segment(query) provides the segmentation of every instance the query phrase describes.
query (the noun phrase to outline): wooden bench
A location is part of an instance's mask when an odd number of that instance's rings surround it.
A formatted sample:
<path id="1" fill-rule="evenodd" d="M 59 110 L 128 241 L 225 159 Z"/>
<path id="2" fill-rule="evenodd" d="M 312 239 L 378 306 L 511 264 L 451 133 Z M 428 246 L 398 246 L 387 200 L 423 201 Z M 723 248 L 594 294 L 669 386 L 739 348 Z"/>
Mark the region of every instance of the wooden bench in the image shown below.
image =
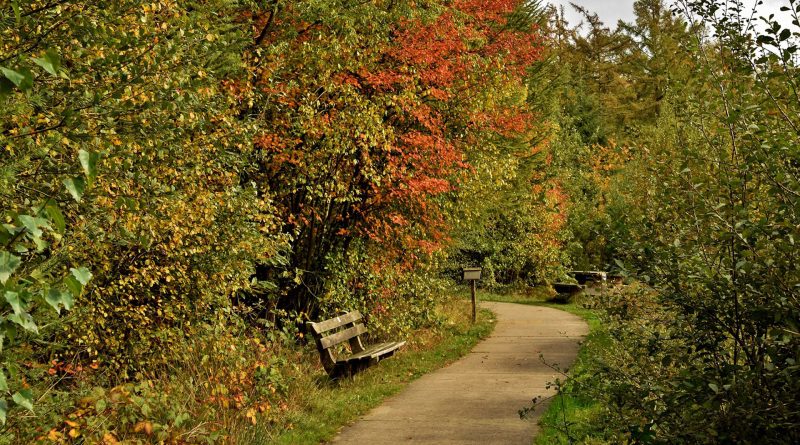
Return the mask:
<path id="1" fill-rule="evenodd" d="M 572 271 L 571 273 L 575 278 L 578 283 L 582 285 L 586 284 L 590 282 L 597 283 L 602 283 L 606 282 L 607 278 L 607 273 L 602 271 Z"/>
<path id="2" fill-rule="evenodd" d="M 584 285 L 573 283 L 552 283 L 552 288 L 556 291 L 557 295 L 553 300 L 560 303 L 567 303 L 571 298 L 585 289 Z"/>
<path id="3" fill-rule="evenodd" d="M 364 324 L 360 322 L 362 315 L 357 311 L 353 311 L 334 318 L 318 322 L 307 322 L 308 331 L 313 335 L 324 368 L 333 379 L 345 375 L 351 375 L 376 363 L 383 359 L 393 355 L 396 350 L 403 346 L 406 342 L 388 342 L 366 347 L 362 344 L 360 336 L 367 332 Z M 349 342 L 349 354 L 337 358 L 334 349 L 344 342 Z"/>

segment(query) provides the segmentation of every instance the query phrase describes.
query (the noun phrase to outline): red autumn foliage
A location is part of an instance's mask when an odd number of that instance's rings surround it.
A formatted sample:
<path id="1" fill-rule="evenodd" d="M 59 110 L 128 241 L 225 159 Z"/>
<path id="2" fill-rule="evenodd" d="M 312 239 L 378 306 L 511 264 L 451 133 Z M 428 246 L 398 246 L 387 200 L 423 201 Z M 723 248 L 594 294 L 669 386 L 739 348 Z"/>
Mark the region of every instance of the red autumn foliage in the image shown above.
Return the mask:
<path id="1" fill-rule="evenodd" d="M 279 41 L 287 45 L 279 52 L 261 58 L 254 63 L 255 89 L 263 94 L 264 110 L 257 110 L 271 126 L 254 141 L 262 156 L 263 182 L 274 196 L 295 239 L 295 266 L 307 270 L 319 270 L 328 252 L 355 236 L 381 243 L 389 255 L 412 262 L 417 255 L 434 253 L 447 239 L 448 230 L 439 197 L 458 188 L 459 173 L 470 167 L 466 157 L 467 148 L 478 140 L 477 133 L 492 133 L 502 137 L 515 137 L 528 131 L 534 120 L 523 106 L 498 104 L 487 106 L 475 98 L 493 80 L 521 83 L 528 67 L 540 58 L 542 42 L 535 27 L 510 27 L 509 18 L 523 0 L 460 0 L 398 16 L 383 30 L 373 24 L 356 30 L 341 27 L 335 17 L 302 18 L 297 5 L 288 5 L 281 17 L 269 18 L 269 12 L 254 21 L 257 36 L 271 19 L 272 31 L 261 42 L 267 46 Z M 359 106 L 377 119 L 369 124 L 352 118 Z M 346 52 L 338 36 L 348 34 Z"/>

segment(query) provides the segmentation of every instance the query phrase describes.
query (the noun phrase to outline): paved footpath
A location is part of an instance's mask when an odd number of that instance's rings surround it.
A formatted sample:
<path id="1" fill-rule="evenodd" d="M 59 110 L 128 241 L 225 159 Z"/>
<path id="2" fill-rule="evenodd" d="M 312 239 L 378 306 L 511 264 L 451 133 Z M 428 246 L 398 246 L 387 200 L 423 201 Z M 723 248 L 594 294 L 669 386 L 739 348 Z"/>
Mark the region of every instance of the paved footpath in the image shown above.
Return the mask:
<path id="1" fill-rule="evenodd" d="M 540 407 L 531 419 L 520 420 L 518 410 L 529 405 L 534 397 L 554 395 L 555 389 L 546 389 L 547 383 L 555 380 L 559 374 L 544 363 L 539 355 L 549 364 L 556 364 L 563 369 L 572 365 L 582 339 L 588 332 L 588 326 L 580 317 L 552 308 L 506 303 L 482 303 L 496 314 L 498 322 L 492 335 L 480 343 L 466 356 L 451 365 L 422 377 L 351 425 L 344 428 L 332 443 L 337 444 L 392 444 L 403 443 L 426 444 L 530 444 L 538 429 L 537 422 L 544 407 Z"/>

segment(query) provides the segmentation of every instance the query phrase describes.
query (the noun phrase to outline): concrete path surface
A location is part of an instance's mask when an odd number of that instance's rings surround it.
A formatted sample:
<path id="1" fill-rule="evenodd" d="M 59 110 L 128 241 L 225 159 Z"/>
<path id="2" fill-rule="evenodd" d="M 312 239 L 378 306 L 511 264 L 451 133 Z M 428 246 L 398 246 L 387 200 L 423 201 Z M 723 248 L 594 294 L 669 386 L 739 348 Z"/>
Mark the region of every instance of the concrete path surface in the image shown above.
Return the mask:
<path id="1" fill-rule="evenodd" d="M 395 444 L 399 443 L 434 444 L 530 444 L 538 429 L 537 421 L 544 407 L 538 408 L 533 419 L 521 420 L 518 415 L 518 409 L 529 406 L 533 397 L 554 395 L 555 391 L 544 387 L 558 377 L 558 373 L 543 363 L 540 354 L 548 364 L 556 364 L 563 369 L 572 365 L 582 339 L 588 332 L 588 326 L 581 318 L 559 310 L 543 307 L 506 303 L 482 303 L 496 314 L 498 322 L 492 335 L 480 343 L 466 356 L 451 365 L 422 377 L 351 425 L 344 428 L 332 443 L 337 444 Z"/>

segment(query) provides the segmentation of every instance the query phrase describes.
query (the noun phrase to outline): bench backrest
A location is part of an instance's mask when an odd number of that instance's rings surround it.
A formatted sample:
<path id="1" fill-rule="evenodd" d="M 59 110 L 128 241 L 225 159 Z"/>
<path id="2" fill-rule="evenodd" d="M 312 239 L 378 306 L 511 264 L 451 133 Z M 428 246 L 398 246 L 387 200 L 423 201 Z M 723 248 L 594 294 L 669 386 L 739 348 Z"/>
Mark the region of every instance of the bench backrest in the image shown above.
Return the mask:
<path id="1" fill-rule="evenodd" d="M 362 352 L 364 348 L 359 336 L 367 332 L 365 325 L 359 321 L 363 318 L 359 311 L 353 311 L 330 319 L 319 322 L 307 322 L 308 331 L 314 336 L 317 348 L 321 356 L 323 366 L 328 370 L 334 368 L 336 360 L 331 350 L 332 347 L 347 341 L 353 353 Z"/>

